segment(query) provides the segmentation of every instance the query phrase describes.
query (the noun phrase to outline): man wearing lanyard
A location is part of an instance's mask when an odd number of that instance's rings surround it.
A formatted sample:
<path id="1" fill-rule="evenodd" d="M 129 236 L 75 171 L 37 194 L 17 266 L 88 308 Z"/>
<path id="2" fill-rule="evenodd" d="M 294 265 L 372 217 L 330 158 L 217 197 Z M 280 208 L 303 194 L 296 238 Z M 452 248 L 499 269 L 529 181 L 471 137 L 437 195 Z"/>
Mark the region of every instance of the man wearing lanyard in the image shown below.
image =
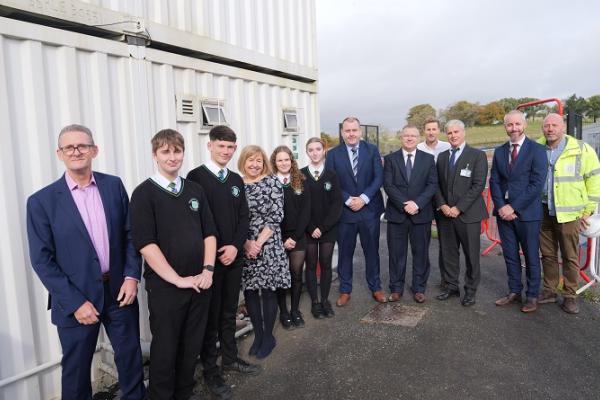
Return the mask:
<path id="1" fill-rule="evenodd" d="M 528 313 L 536 310 L 541 276 L 539 256 L 539 232 L 542 215 L 541 193 L 544 185 L 547 169 L 547 162 L 543 146 L 528 139 L 525 133 L 526 125 L 525 115 L 520 111 L 514 110 L 504 116 L 504 127 L 510 140 L 495 149 L 490 178 L 490 188 L 494 206 L 494 215 L 496 216 L 508 277 L 509 294 L 497 300 L 494 304 L 501 306 L 513 303 L 521 303 L 521 294 L 523 287 L 521 280 L 522 271 L 519 247 L 524 251 L 527 281 L 526 302 L 521 308 L 522 312 Z"/>
<path id="2" fill-rule="evenodd" d="M 92 160 L 99 154 L 90 129 L 81 125 L 69 125 L 61 130 L 58 141 L 57 157 L 65 164 L 66 171 L 60 179 L 32 195 L 27 201 L 27 227 L 31 262 L 36 273 L 49 292 L 52 321 L 57 327 L 63 353 L 62 362 L 62 399 L 92 399 L 90 369 L 95 352 L 101 321 L 113 346 L 123 399 L 144 399 L 142 360 L 139 338 L 139 313 L 137 299 L 137 287 L 141 272 L 141 260 L 132 245 L 129 220 L 129 200 L 121 180 L 117 177 L 92 171 Z"/>
<path id="3" fill-rule="evenodd" d="M 460 271 L 459 256 L 459 248 L 462 247 L 466 262 L 465 283 L 464 287 L 465 293 L 461 302 L 464 307 L 475 305 L 475 295 L 480 278 L 480 224 L 488 215 L 481 193 L 485 187 L 488 167 L 485 152 L 466 145 L 464 123 L 459 120 L 449 120 L 445 127 L 449 142 L 453 148 L 440 154 L 437 161 L 438 183 L 438 189 L 436 195 L 436 204 L 440 222 L 439 231 L 440 244 L 444 261 L 447 285 L 436 298 L 442 301 L 454 296 L 459 297 L 459 275 Z"/>
<path id="4" fill-rule="evenodd" d="M 576 291 L 578 287 L 579 265 L 579 232 L 587 227 L 586 219 L 595 211 L 600 198 L 600 164 L 594 150 L 587 144 L 565 134 L 565 123 L 560 115 L 551 113 L 544 120 L 542 128 L 544 135 L 538 142 L 546 146 L 548 161 L 548 173 L 542 196 L 544 214 L 540 235 L 540 246 L 542 254 L 542 263 L 544 275 L 543 290 L 538 299 L 539 304 L 552 303 L 556 302 L 560 275 L 559 272 L 558 253 L 559 248 L 562 258 L 564 283 L 562 308 L 566 313 L 575 314 L 580 311 L 576 301 Z"/>

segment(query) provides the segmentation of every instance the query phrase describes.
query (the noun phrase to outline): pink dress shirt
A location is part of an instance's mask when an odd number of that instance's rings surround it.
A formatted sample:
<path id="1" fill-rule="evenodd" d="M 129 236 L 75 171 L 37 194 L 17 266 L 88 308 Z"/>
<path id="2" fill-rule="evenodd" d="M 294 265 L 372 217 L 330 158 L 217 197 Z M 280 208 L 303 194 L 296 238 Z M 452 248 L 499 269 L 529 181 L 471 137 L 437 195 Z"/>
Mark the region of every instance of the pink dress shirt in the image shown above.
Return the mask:
<path id="1" fill-rule="evenodd" d="M 79 187 L 77 183 L 70 177 L 68 173 L 65 173 L 65 178 L 71 194 L 98 256 L 102 274 L 109 272 L 109 259 L 110 255 L 107 222 L 101 197 L 93 175 L 88 185 L 84 187 Z"/>

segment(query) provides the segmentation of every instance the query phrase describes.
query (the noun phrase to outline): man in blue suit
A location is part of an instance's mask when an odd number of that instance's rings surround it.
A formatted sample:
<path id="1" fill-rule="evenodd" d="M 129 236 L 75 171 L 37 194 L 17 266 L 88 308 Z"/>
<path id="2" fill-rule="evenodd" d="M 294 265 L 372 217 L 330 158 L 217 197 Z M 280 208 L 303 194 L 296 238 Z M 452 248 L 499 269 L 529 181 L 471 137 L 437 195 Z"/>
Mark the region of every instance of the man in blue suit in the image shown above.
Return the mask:
<path id="1" fill-rule="evenodd" d="M 141 261 L 131 242 L 129 223 L 129 200 L 121 180 L 117 177 L 92 171 L 92 160 L 99 154 L 89 128 L 79 125 L 69 125 L 61 130 L 58 140 L 57 156 L 65 164 L 66 172 L 60 179 L 30 196 L 27 203 L 27 227 L 30 257 L 33 268 L 48 291 L 52 322 L 56 325 L 63 352 L 62 361 L 62 399 L 92 399 L 90 371 L 101 322 L 104 326 L 113 347 L 123 399 L 143 399 L 144 392 L 137 295 L 137 287 L 141 272 Z"/>
<path id="2" fill-rule="evenodd" d="M 335 171 L 339 179 L 345 205 L 338 227 L 338 245 L 339 249 L 338 266 L 338 274 L 340 281 L 340 296 L 335 304 L 340 307 L 346 305 L 350 299 L 352 290 L 353 256 L 356 245 L 356 237 L 359 235 L 365 257 L 367 282 L 375 300 L 381 303 L 387 302 L 385 296 L 381 289 L 379 247 L 380 225 L 380 217 L 384 209 L 381 188 L 383 181 L 383 168 L 380 153 L 375 145 L 362 141 L 362 131 L 359 120 L 354 117 L 346 117 L 342 123 L 342 135 L 344 142 L 327 153 L 325 169 Z"/>
<path id="3" fill-rule="evenodd" d="M 386 209 L 387 229 L 387 239 L 389 254 L 390 292 L 389 301 L 398 301 L 402 296 L 404 289 L 408 244 L 410 240 L 413 265 L 412 282 L 411 288 L 416 302 L 421 303 L 425 301 L 425 291 L 429 273 L 429 246 L 431 235 L 431 223 L 434 217 L 432 201 L 437 190 L 437 171 L 433 155 L 417 149 L 419 134 L 418 127 L 407 125 L 402 130 L 400 136 L 403 148 L 385 157 L 384 168 L 384 189 L 388 196 Z"/>
<path id="4" fill-rule="evenodd" d="M 522 302 L 521 294 L 523 287 L 521 279 L 521 260 L 519 252 L 520 245 L 525 258 L 527 283 L 526 302 L 521 308 L 521 312 L 528 313 L 536 311 L 541 277 L 539 249 L 539 239 L 541 223 L 543 216 L 542 200 L 541 196 L 547 172 L 547 159 L 544 147 L 526 137 L 525 133 L 526 125 L 525 115 L 520 111 L 514 110 L 504 116 L 504 126 L 510 140 L 495 149 L 490 180 L 490 188 L 504 256 L 507 269 L 509 294 L 494 302 L 499 306 Z"/>

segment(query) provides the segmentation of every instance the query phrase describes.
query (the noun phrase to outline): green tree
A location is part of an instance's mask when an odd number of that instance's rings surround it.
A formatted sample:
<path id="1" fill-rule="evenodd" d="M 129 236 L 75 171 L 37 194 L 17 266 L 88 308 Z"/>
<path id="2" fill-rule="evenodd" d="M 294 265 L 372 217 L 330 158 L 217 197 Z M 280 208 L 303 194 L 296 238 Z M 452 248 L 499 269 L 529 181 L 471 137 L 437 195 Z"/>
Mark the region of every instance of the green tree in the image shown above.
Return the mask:
<path id="1" fill-rule="evenodd" d="M 416 126 L 421 130 L 426 119 L 436 116 L 436 112 L 434 108 L 429 104 L 422 104 L 411 107 L 409 111 L 406 119 L 408 124 L 412 124 Z"/>
<path id="2" fill-rule="evenodd" d="M 338 145 L 339 143 L 339 137 L 330 135 L 325 132 L 321 132 L 321 138 L 326 144 L 328 149 L 329 149 Z"/>
<path id="3" fill-rule="evenodd" d="M 574 112 L 578 114 L 583 115 L 587 112 L 588 108 L 588 103 L 584 97 L 578 97 L 575 93 L 568 98 L 564 101 L 565 105 L 565 110 L 568 112 Z"/>
<path id="4" fill-rule="evenodd" d="M 593 118 L 593 122 L 596 123 L 597 118 L 600 118 L 600 95 L 596 95 L 589 97 L 587 100 L 588 109 L 587 116 Z"/>
<path id="5" fill-rule="evenodd" d="M 476 123 L 479 125 L 491 125 L 503 119 L 505 112 L 503 106 L 498 102 L 492 102 L 479 108 L 479 110 Z"/>
<path id="6" fill-rule="evenodd" d="M 505 114 L 512 110 L 516 109 L 516 108 L 519 103 L 519 99 L 513 98 L 503 98 L 497 101 L 497 103 L 503 107 L 504 111 Z"/>
<path id="7" fill-rule="evenodd" d="M 453 119 L 457 119 L 462 121 L 466 126 L 473 126 L 477 119 L 479 112 L 480 106 L 476 103 L 471 103 L 467 101 L 462 100 L 457 102 L 451 106 L 446 110 L 444 114 L 446 121 Z"/>

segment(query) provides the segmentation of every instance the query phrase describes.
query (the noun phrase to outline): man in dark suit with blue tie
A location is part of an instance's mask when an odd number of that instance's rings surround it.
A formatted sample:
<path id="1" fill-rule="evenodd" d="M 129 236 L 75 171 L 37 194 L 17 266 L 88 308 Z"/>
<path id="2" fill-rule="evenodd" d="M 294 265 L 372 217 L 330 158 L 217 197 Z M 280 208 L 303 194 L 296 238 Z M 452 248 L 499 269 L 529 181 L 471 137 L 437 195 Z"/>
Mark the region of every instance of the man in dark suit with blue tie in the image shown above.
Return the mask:
<path id="1" fill-rule="evenodd" d="M 429 271 L 428 253 L 431 234 L 431 223 L 434 217 L 432 201 L 437 189 L 437 172 L 433 155 L 417 149 L 419 138 L 419 131 L 415 126 L 407 125 L 402 130 L 400 136 L 403 148 L 385 157 L 384 168 L 384 189 L 388 196 L 385 216 L 387 220 L 387 239 L 389 254 L 390 296 L 388 300 L 392 302 L 397 301 L 401 298 L 404 290 L 408 244 L 410 240 L 413 265 L 412 282 L 411 289 L 416 302 L 421 303 L 425 301 L 425 292 Z"/>
<path id="2" fill-rule="evenodd" d="M 521 260 L 518 246 L 522 248 L 525 258 L 527 283 L 526 302 L 521 308 L 522 312 L 528 313 L 536 310 L 541 278 L 539 247 L 540 228 L 543 217 L 542 194 L 547 173 L 548 164 L 544 147 L 525 136 L 526 122 L 525 115 L 520 111 L 514 110 L 504 116 L 504 126 L 510 140 L 495 149 L 490 180 L 490 188 L 502 246 L 508 277 L 509 294 L 497 300 L 496 305 L 501 306 L 513 303 L 521 303 L 522 282 Z"/>
<path id="3" fill-rule="evenodd" d="M 460 303 L 466 307 L 474 305 L 476 292 L 480 279 L 480 232 L 481 221 L 489 216 L 481 194 L 485 187 L 488 168 L 486 153 L 465 143 L 465 124 L 459 120 L 451 120 L 446 123 L 445 129 L 451 148 L 441 153 L 438 157 L 436 166 L 438 173 L 438 189 L 436 195 L 436 203 L 439 223 L 438 230 L 445 271 L 446 286 L 436 298 L 443 301 L 455 296 L 460 296 L 459 283 L 460 266 L 459 257 L 459 250 L 462 246 L 466 267 L 464 285 L 464 295 Z"/>
<path id="4" fill-rule="evenodd" d="M 354 117 L 346 117 L 342 123 L 342 135 L 344 142 L 328 152 L 326 160 L 325 169 L 335 171 L 339 179 L 345 206 L 339 223 L 337 240 L 339 249 L 338 264 L 338 274 L 340 281 L 340 295 L 335 305 L 342 307 L 348 303 L 352 291 L 353 257 L 356 245 L 356 237 L 359 235 L 365 257 L 367 282 L 375 300 L 382 303 L 387 301 L 381 288 L 379 248 L 380 224 L 380 217 L 384 209 L 382 195 L 380 190 L 383 183 L 383 168 L 380 154 L 376 146 L 361 140 L 363 133 L 358 119 Z"/>
<path id="5" fill-rule="evenodd" d="M 92 161 L 98 153 L 91 131 L 83 125 L 68 125 L 59 134 L 57 156 L 66 165 L 66 172 L 60 179 L 30 196 L 27 203 L 27 227 L 30 257 L 33 268 L 48 291 L 52 322 L 56 325 L 63 352 L 62 363 L 62 399 L 92 399 L 90 369 L 97 342 L 101 321 L 113 346 L 123 399 L 142 399 L 144 395 L 142 360 L 140 345 L 137 287 L 141 272 L 141 261 L 131 242 L 129 223 L 129 200 L 121 180 L 117 177 L 92 171 Z"/>

